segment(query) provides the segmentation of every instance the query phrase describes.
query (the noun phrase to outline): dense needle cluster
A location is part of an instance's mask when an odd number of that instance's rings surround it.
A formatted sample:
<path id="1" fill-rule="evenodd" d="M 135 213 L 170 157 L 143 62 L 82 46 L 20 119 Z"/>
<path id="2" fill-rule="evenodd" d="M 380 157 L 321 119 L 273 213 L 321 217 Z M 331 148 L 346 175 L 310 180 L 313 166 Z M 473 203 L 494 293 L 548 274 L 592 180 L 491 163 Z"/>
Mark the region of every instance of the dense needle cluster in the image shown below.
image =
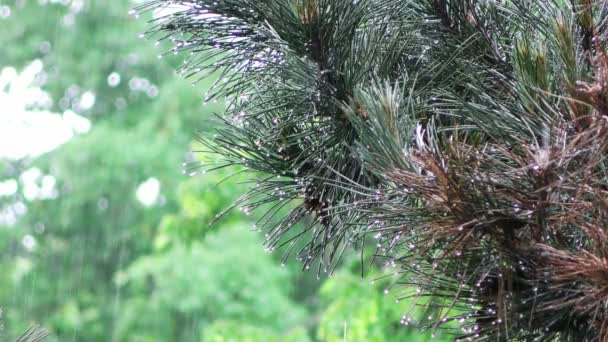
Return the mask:
<path id="1" fill-rule="evenodd" d="M 155 10 L 160 16 L 147 34 L 160 40 L 169 39 L 175 44 L 172 52 L 189 54 L 180 73 L 196 78 L 220 76 L 208 98 L 220 97 L 228 100 L 227 112 L 217 116 L 222 124 L 213 137 L 202 138 L 206 146 L 226 160 L 220 166 L 237 164 L 263 175 L 239 203 L 248 211 L 262 206 L 264 213 L 258 225 L 265 230 L 269 249 L 285 246 L 286 256 L 294 252 L 306 267 L 328 272 L 346 248 L 376 239 L 378 256 L 392 259 L 414 297 L 432 297 L 423 304 L 437 309 L 431 328 L 456 319 L 461 323 L 457 338 L 487 340 L 608 341 L 608 61 L 608 6 L 604 1 L 578 0 L 196 0 L 156 0 L 144 4 L 138 11 Z"/>

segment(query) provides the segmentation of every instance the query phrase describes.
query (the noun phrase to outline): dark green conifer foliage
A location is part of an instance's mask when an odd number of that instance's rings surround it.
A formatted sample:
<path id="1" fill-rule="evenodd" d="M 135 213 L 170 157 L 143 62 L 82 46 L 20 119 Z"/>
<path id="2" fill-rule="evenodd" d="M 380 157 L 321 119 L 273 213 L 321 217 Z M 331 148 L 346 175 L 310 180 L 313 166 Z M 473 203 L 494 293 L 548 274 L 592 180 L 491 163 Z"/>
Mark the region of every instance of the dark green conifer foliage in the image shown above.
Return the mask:
<path id="1" fill-rule="evenodd" d="M 423 304 L 439 308 L 430 328 L 456 319 L 463 323 L 457 337 L 484 340 L 608 341 L 608 162 L 605 157 L 608 146 L 608 4 L 604 1 L 578 0 L 206 0 L 193 1 L 159 0 L 146 3 L 139 11 L 163 9 L 164 16 L 153 22 L 149 37 L 174 41 L 174 52 L 189 54 L 181 73 L 197 80 L 215 72 L 222 75 L 209 98 L 227 98 L 229 108 L 218 116 L 222 128 L 202 141 L 225 161 L 210 168 L 235 164 L 266 174 L 238 204 L 249 210 L 264 206 L 266 213 L 258 224 L 266 231 L 268 249 L 285 246 L 286 255 L 295 252 L 306 267 L 328 272 L 345 249 L 375 237 L 378 256 L 396 261 L 413 297 L 431 296 Z M 294 241 L 307 238 L 303 249 L 292 252 Z"/>

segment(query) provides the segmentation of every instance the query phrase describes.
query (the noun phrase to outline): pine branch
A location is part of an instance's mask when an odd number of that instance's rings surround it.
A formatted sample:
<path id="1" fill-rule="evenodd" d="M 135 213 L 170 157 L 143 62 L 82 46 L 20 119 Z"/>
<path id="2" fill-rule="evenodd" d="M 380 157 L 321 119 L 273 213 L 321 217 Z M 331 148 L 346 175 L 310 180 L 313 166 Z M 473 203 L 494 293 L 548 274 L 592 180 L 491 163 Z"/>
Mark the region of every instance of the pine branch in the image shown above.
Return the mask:
<path id="1" fill-rule="evenodd" d="M 49 334 L 47 330 L 39 326 L 33 326 L 29 328 L 24 333 L 24 334 L 17 338 L 16 342 L 40 342 L 45 341 Z"/>
<path id="2" fill-rule="evenodd" d="M 608 339 L 608 254 L 605 228 L 608 224 L 606 149 L 608 145 L 608 52 L 608 4 L 584 0 L 516 1 L 426 0 L 404 2 L 395 0 L 263 0 L 192 1 L 160 0 L 145 4 L 140 10 L 177 6 L 179 10 L 159 19 L 147 35 L 175 41 L 174 52 L 190 52 L 181 73 L 198 79 L 215 73 L 221 76 L 210 97 L 227 98 L 228 111 L 217 118 L 221 126 L 213 136 L 201 138 L 207 149 L 224 158 L 216 167 L 236 164 L 266 175 L 237 203 L 247 210 L 267 210 L 258 223 L 266 232 L 268 250 L 285 246 L 286 256 L 294 251 L 307 269 L 317 264 L 317 272 L 330 271 L 345 249 L 373 237 L 377 240 L 377 254 L 398 264 L 409 296 L 432 299 L 420 302 L 437 313 L 428 326 L 434 329 L 449 321 L 460 321 L 459 338 L 486 340 L 532 340 L 601 341 Z M 304 241 L 304 249 L 293 251 L 298 240 Z"/>

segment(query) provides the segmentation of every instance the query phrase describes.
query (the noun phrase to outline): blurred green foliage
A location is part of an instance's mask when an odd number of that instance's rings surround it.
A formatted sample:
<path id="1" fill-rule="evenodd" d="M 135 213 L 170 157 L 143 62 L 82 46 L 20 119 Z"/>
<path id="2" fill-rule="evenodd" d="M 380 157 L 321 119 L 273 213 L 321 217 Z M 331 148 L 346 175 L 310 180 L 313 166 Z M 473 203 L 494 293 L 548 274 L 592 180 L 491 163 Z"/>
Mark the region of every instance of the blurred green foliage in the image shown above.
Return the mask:
<path id="1" fill-rule="evenodd" d="M 131 336 L 129 327 L 140 335 L 147 333 L 150 341 L 184 340 L 180 332 L 189 332 L 196 341 L 208 325 L 217 320 L 228 320 L 250 324 L 254 322 L 256 327 L 274 331 L 283 331 L 292 327 L 305 316 L 305 310 L 289 298 L 292 287 L 286 270 L 276 266 L 270 255 L 260 248 L 261 241 L 258 236 L 238 226 L 226 226 L 209 234 L 202 243 L 195 242 L 189 246 L 177 246 L 165 252 L 140 258 L 117 278 L 129 286 L 137 302 L 140 295 L 148 299 L 139 306 L 125 302 L 125 318 L 119 318 L 120 324 L 126 326 L 127 336 Z M 149 317 L 151 321 L 144 321 L 138 313 L 143 311 L 159 313 Z M 172 322 L 175 330 L 167 336 L 163 328 L 166 322 Z"/>
<path id="2" fill-rule="evenodd" d="M 383 277 L 383 273 L 371 272 L 363 279 L 352 270 L 359 267 L 358 262 L 353 266 L 340 270 L 330 281 L 326 281 L 321 288 L 320 294 L 324 303 L 324 307 L 317 333 L 319 340 L 324 341 L 342 341 L 346 338 L 352 341 L 406 341 L 429 340 L 435 335 L 433 341 L 452 341 L 450 337 L 440 332 L 435 332 L 430 331 L 423 333 L 416 329 L 409 329 L 405 326 L 405 322 L 395 319 L 408 317 L 408 324 L 418 324 L 422 326 L 429 315 L 434 315 L 433 310 L 425 307 L 427 300 L 419 298 L 415 300 L 408 298 L 395 302 L 389 290 L 394 285 L 391 278 Z M 386 275 L 391 271 L 385 270 Z"/>
<path id="3" fill-rule="evenodd" d="M 245 222 L 245 215 L 236 209 L 224 213 L 228 207 L 237 200 L 243 188 L 239 183 L 248 181 L 248 177 L 233 168 L 224 168 L 204 175 L 204 182 L 198 176 L 185 180 L 176 187 L 179 204 L 179 209 L 175 212 L 164 215 L 160 223 L 159 231 L 156 237 L 156 248 L 161 249 L 174 243 L 188 243 L 202 239 L 207 232 L 218 225 L 241 224 Z M 218 220 L 218 224 L 213 224 Z"/>
<path id="4" fill-rule="evenodd" d="M 374 287 L 360 277 L 356 265 L 339 269 L 333 278 L 317 280 L 313 274 L 301 272 L 301 264 L 291 260 L 281 268 L 280 251 L 270 254 L 263 251 L 261 233 L 251 231 L 256 218 L 234 209 L 211 227 L 211 221 L 238 198 L 248 177 L 242 173 L 223 181 L 238 170 L 227 169 L 193 177 L 182 174 L 182 164 L 202 156 L 188 152 L 194 148 L 194 132 L 212 128 L 206 122 L 212 113 L 222 111 L 222 102 L 202 106 L 202 96 L 211 79 L 195 88 L 172 72 L 180 60 L 174 57 L 157 59 L 163 48 L 136 37 L 146 29 L 145 19 L 135 20 L 127 15 L 130 1 L 25 1 L 0 2 L 0 7 L 9 6 L 11 15 L 0 19 L 0 52 L 0 69 L 9 65 L 20 69 L 36 58 L 45 65 L 36 85 L 49 92 L 53 100 L 52 111 L 60 113 L 69 109 L 92 120 L 91 130 L 49 153 L 33 159 L 0 160 L 0 180 L 19 179 L 17 193 L 0 198 L 0 211 L 17 205 L 23 212 L 15 224 L 0 225 L 0 302 L 2 326 L 0 340 L 13 340 L 30 326 L 39 323 L 50 330 L 49 341 L 315 341 L 424 341 L 430 337 L 398 323 L 409 302 L 397 304 L 382 292 L 382 283 Z M 56 196 L 48 199 L 27 199 L 21 175 L 32 166 L 55 179 Z M 140 185 L 153 177 L 161 185 L 157 201 L 146 207 L 135 195 Z M 78 98 L 88 90 L 96 96 L 91 109 L 78 108 Z M 108 79 L 112 73 L 120 75 L 120 83 L 111 85 Z M 27 237 L 35 240 L 34 247 L 24 244 Z"/>
<path id="5" fill-rule="evenodd" d="M 245 323 L 230 321 L 215 321 L 205 332 L 204 342 L 257 342 L 261 341 L 268 342 L 281 342 L 285 341 L 296 342 L 306 342 L 310 341 L 305 328 L 296 328 L 285 333 L 278 333 L 269 329 L 257 326 L 252 323 Z"/>

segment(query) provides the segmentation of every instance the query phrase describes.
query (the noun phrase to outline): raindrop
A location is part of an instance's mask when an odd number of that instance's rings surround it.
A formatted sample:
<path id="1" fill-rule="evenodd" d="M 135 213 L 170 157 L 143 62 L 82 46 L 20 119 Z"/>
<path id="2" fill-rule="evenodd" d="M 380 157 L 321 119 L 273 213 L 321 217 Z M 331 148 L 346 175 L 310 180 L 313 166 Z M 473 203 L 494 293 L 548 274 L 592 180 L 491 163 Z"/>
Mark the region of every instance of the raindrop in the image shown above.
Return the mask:
<path id="1" fill-rule="evenodd" d="M 29 251 L 31 251 L 35 246 L 36 242 L 35 238 L 31 235 L 29 234 L 27 234 L 23 237 L 22 242 L 23 246 Z"/>
<path id="2" fill-rule="evenodd" d="M 115 87 L 119 85 L 121 81 L 121 77 L 119 73 L 115 72 L 112 72 L 107 78 L 107 82 L 110 87 Z"/>
<path id="3" fill-rule="evenodd" d="M 158 96 L 159 90 L 158 92 L 158 88 L 155 86 L 153 85 L 148 88 L 147 93 L 148 97 L 152 97 L 151 98 Z"/>
<path id="4" fill-rule="evenodd" d="M 8 18 L 11 14 L 11 8 L 8 6 L 5 5 L 0 7 L 0 18 Z"/>

